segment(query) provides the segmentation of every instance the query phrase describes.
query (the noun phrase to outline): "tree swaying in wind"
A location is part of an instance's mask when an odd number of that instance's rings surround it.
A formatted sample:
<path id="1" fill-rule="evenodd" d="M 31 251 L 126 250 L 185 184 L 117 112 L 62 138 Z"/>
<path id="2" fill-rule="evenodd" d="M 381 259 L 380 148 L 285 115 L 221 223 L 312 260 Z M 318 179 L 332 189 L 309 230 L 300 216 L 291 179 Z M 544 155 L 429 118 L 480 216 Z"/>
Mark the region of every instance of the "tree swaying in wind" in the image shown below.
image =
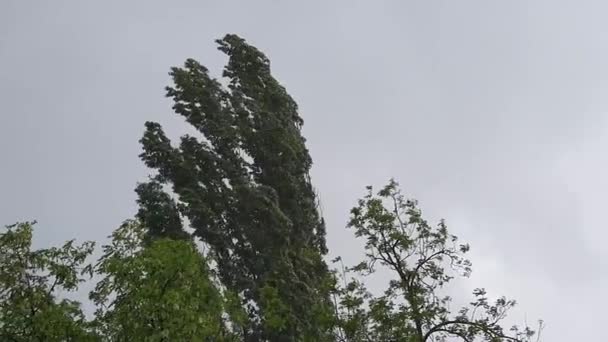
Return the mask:
<path id="1" fill-rule="evenodd" d="M 219 49 L 230 57 L 222 75 L 229 85 L 225 88 L 219 81 L 210 77 L 206 68 L 194 60 L 188 59 L 183 68 L 173 68 L 171 72 L 174 85 L 167 88 L 167 95 L 174 100 L 173 109 L 200 133 L 200 137 L 184 135 L 176 147 L 172 146 L 159 124 L 148 121 L 142 143 L 145 151 L 140 155 L 148 166 L 159 171 L 151 181 L 138 186 L 141 208 L 138 215 L 153 236 L 176 236 L 182 234 L 180 215 L 188 219 L 196 237 L 209 247 L 210 257 L 216 263 L 222 285 L 239 295 L 248 314 L 248 321 L 242 332 L 245 341 L 271 340 L 275 341 L 326 340 L 331 333 L 332 310 L 329 295 L 330 273 L 323 259 L 326 251 L 324 224 L 318 213 L 316 196 L 308 176 L 312 162 L 300 131 L 302 123 L 296 103 L 270 74 L 270 63 L 265 55 L 233 34 L 218 40 Z M 164 185 L 169 185 L 176 196 L 176 202 L 162 190 Z"/>

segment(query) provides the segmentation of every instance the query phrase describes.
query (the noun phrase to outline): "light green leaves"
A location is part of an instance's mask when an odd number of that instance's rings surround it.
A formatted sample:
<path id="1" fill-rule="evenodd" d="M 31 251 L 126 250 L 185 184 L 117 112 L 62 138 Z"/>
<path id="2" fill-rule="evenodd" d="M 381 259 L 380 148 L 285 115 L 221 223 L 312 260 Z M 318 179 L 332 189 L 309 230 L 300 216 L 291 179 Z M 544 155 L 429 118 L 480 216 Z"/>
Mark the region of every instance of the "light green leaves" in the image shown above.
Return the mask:
<path id="1" fill-rule="evenodd" d="M 94 339 L 78 303 L 70 300 L 57 298 L 59 291 L 75 291 L 84 279 L 83 274 L 91 270 L 84 265 L 93 250 L 94 245 L 91 241 L 77 246 L 72 240 L 60 247 L 32 250 L 32 236 L 34 223 L 26 222 L 5 227 L 0 233 L 0 339 L 8 341 L 65 341 L 72 340 L 85 341 Z"/>
<path id="2" fill-rule="evenodd" d="M 230 338 L 225 326 L 222 296 L 211 279 L 210 272 L 205 260 L 191 241 L 183 240 L 157 239 L 148 245 L 144 245 L 144 230 L 137 221 L 128 221 L 113 233 L 111 244 L 104 246 L 104 254 L 97 264 L 96 273 L 102 277 L 90 297 L 98 307 L 96 324 L 102 335 L 113 341 L 127 341 L 138 339 L 149 341 L 187 341 L 213 339 L 217 341 L 226 340 Z"/>
<path id="3" fill-rule="evenodd" d="M 516 302 L 502 297 L 490 304 L 483 289 L 474 291 L 475 301 L 455 314 L 450 309 L 451 297 L 439 295 L 445 285 L 457 276 L 468 276 L 471 271 L 471 262 L 463 256 L 470 250 L 469 244 L 459 244 L 456 236 L 449 233 L 447 226 L 442 219 L 437 225 L 431 225 L 424 219 L 416 201 L 405 199 L 395 181 L 391 180 L 388 184 L 375 194 L 372 187 L 367 187 L 367 193 L 352 210 L 348 227 L 354 230 L 356 236 L 364 240 L 366 260 L 351 268 L 343 268 L 340 278 L 344 281 L 344 286 L 338 286 L 336 303 L 339 322 L 338 335 L 345 341 L 396 341 L 419 342 L 446 341 L 453 339 L 464 341 L 474 341 L 478 338 L 487 341 L 526 341 L 535 333 L 527 327 L 520 331 L 515 326 L 510 334 L 502 329 L 500 323 Z M 360 278 L 374 273 L 379 267 L 394 274 L 383 295 L 376 297 L 368 292 Z"/>

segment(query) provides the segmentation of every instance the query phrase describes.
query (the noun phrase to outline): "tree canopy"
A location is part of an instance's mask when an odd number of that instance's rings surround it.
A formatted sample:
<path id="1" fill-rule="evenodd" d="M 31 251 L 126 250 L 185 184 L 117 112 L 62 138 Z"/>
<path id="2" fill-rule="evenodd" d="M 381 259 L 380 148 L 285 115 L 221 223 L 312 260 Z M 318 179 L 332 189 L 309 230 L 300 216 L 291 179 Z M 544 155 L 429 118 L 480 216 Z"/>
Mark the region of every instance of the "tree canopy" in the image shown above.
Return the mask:
<path id="1" fill-rule="evenodd" d="M 237 339 L 227 331 L 223 315 L 224 307 L 222 296 L 212 280 L 205 258 L 201 255 L 192 241 L 176 240 L 165 238 L 155 240 L 149 246 L 144 244 L 144 230 L 141 225 L 134 221 L 127 221 L 112 234 L 112 242 L 103 247 L 103 254 L 97 263 L 95 271 L 102 277 L 89 296 L 97 306 L 96 319 L 96 327 L 100 335 L 112 341 L 131 341 L 135 340 L 156 341 L 230 341 Z"/>

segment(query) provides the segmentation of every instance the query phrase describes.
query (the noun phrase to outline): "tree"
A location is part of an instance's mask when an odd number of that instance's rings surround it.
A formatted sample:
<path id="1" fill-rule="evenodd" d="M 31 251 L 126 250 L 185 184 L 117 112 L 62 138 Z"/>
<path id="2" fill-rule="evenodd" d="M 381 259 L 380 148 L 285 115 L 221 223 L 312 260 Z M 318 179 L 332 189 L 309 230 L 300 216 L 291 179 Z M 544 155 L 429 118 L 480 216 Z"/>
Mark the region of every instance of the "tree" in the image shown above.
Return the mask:
<path id="1" fill-rule="evenodd" d="M 317 210 L 317 200 L 308 175 L 312 162 L 300 131 L 303 122 L 298 113 L 297 105 L 271 74 L 269 61 L 264 54 L 234 34 L 217 41 L 219 47 L 229 58 L 223 74 L 227 87 L 210 77 L 206 68 L 193 59 L 188 59 L 183 68 L 172 68 L 173 86 L 167 88 L 167 96 L 174 100 L 173 109 L 198 131 L 200 137 L 184 135 L 178 147 L 173 146 L 158 123 L 147 122 L 142 142 L 144 152 L 140 155 L 147 166 L 158 171 L 151 180 L 138 186 L 140 209 L 138 216 L 149 230 L 150 238 L 182 235 L 182 217 L 187 218 L 196 236 L 209 247 L 209 256 L 216 264 L 222 284 L 239 296 L 249 319 L 242 333 L 245 341 L 323 341 L 331 338 L 332 309 L 329 297 L 330 273 L 322 257 L 326 252 L 324 223 Z M 166 185 L 171 188 L 171 194 L 165 192 Z"/>
<path id="2" fill-rule="evenodd" d="M 365 240 L 366 260 L 351 269 L 344 268 L 341 277 L 345 284 L 338 287 L 335 294 L 340 322 L 338 341 L 383 341 L 432 342 L 460 340 L 466 342 L 472 342 L 480 339 L 491 342 L 510 341 L 529 341 L 535 333 L 527 327 L 520 329 L 514 327 L 508 332 L 502 328 L 501 323 L 510 308 L 515 305 L 515 301 L 502 297 L 493 302 L 489 301 L 484 289 L 475 289 L 472 303 L 453 314 L 450 309 L 451 297 L 439 297 L 439 291 L 456 275 L 469 276 L 472 264 L 463 256 L 470 250 L 468 245 L 458 243 L 458 237 L 450 235 L 444 220 L 434 227 L 422 218 L 422 214 L 415 201 L 404 199 L 395 180 L 391 182 L 375 195 L 369 186 L 368 193 L 351 212 L 351 216 L 348 226 L 355 231 L 356 236 Z M 395 279 L 391 280 L 384 294 L 375 298 L 356 277 L 348 276 L 349 271 L 367 275 L 373 273 L 379 265 L 393 272 Z"/>
<path id="3" fill-rule="evenodd" d="M 135 340 L 156 341 L 237 341 L 237 336 L 231 333 L 225 314 L 229 308 L 213 282 L 206 260 L 201 255 L 192 241 L 163 238 L 145 244 L 143 227 L 137 221 L 126 221 L 120 228 L 113 232 L 111 244 L 103 246 L 104 254 L 97 263 L 96 271 L 102 278 L 89 296 L 97 306 L 96 317 L 96 326 L 101 335 L 108 341 L 131 341 Z"/>
<path id="4" fill-rule="evenodd" d="M 32 235 L 34 223 L 26 222 L 7 226 L 0 236 L 0 341 L 38 341 L 42 342 L 65 341 L 92 341 L 97 340 L 91 331 L 78 302 L 67 299 L 57 299 L 58 291 L 75 291 L 83 280 L 82 274 L 91 271 L 85 265 L 87 257 L 92 253 L 94 244 L 88 241 L 78 247 L 73 240 L 66 242 L 63 246 L 32 250 Z"/>

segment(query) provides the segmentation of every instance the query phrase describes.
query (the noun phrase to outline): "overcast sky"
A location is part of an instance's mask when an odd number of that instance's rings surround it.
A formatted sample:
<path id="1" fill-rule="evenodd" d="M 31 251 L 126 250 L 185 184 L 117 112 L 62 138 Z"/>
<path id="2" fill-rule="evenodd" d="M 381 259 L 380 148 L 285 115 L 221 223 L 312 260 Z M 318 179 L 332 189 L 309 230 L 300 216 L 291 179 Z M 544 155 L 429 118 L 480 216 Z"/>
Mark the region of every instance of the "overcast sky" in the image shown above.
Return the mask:
<path id="1" fill-rule="evenodd" d="M 379 186 L 394 176 L 409 196 L 417 198 L 430 219 L 445 217 L 453 232 L 472 244 L 473 278 L 461 286 L 484 286 L 492 293 L 513 296 L 521 303 L 513 318 L 532 322 L 541 316 L 547 323 L 544 342 L 608 341 L 605 312 L 608 281 L 605 208 L 608 191 L 608 27 L 606 2 L 541 0 L 535 1 L 194 1 L 4 1 L 0 2 L 0 219 L 3 225 L 20 220 L 38 219 L 37 243 L 47 245 L 71 238 L 101 240 L 135 211 L 133 187 L 149 173 L 137 157 L 145 120 L 161 121 L 171 136 L 179 136 L 183 126 L 164 97 L 168 69 L 192 56 L 218 75 L 225 60 L 212 41 L 228 33 L 237 33 L 270 56 L 274 73 L 300 105 L 314 165 L 313 180 L 319 190 L 328 224 L 328 243 L 333 253 L 354 261 L 359 252 L 350 232 L 344 228 L 348 211 L 368 183 Z"/>

